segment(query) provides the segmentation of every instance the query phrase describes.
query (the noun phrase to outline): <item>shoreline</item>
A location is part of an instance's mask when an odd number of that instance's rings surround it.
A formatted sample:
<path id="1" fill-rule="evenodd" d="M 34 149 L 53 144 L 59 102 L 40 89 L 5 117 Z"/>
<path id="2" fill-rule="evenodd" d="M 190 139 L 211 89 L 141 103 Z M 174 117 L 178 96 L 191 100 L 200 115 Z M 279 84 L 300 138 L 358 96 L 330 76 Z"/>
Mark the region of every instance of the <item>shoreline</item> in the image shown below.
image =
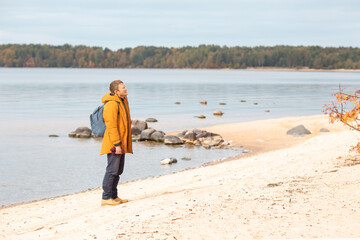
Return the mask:
<path id="1" fill-rule="evenodd" d="M 296 138 L 290 136 L 283 136 L 280 138 L 272 137 L 271 140 L 277 142 L 269 146 L 263 141 L 259 141 L 258 135 L 253 135 L 249 138 L 257 125 L 265 125 L 266 127 L 261 130 L 269 133 L 270 128 L 280 128 L 277 126 L 273 126 L 285 121 L 289 122 L 288 126 L 299 124 L 305 120 L 308 122 L 316 119 L 321 122 L 322 126 L 326 125 L 332 129 L 332 131 L 342 131 L 343 127 L 341 124 L 336 125 L 332 124 L 333 125 L 326 124 L 327 118 L 325 115 L 313 115 L 310 116 L 274 118 L 265 120 L 258 120 L 246 122 L 232 123 L 228 123 L 200 128 L 207 131 L 218 133 L 227 141 L 231 140 L 236 146 L 240 146 L 249 151 L 248 152 L 239 154 L 222 159 L 218 159 L 199 165 L 199 166 L 187 168 L 173 173 L 142 178 L 122 182 L 119 184 L 126 184 L 159 177 L 175 174 L 182 172 L 208 166 L 220 164 L 224 162 L 236 160 L 243 158 L 254 156 L 271 151 L 290 147 L 308 139 L 318 135 L 316 132 L 307 136 Z M 100 187 L 96 188 L 91 188 L 76 192 L 33 200 L 10 204 L 8 205 L 1 205 L 0 210 L 2 209 L 14 207 L 22 205 L 60 198 L 83 193 L 88 192 L 101 190 L 103 188 Z M 240 136 L 234 137 L 229 128 L 233 128 L 235 126 L 241 129 L 246 129 Z M 176 134 L 184 130 L 167 132 L 167 134 Z M 282 139 L 286 139 L 287 143 L 283 144 Z M 244 136 L 246 136 L 246 142 L 241 142 L 244 141 Z M 311 126 L 312 130 L 315 126 Z M 271 125 L 266 126 L 266 125 L 270 123 Z"/>
<path id="2" fill-rule="evenodd" d="M 269 67 L 250 67 L 245 69 L 245 70 L 252 71 L 291 71 L 308 72 L 360 72 L 360 69 L 320 69 L 302 68 L 287 68 Z"/>
<path id="3" fill-rule="evenodd" d="M 321 238 L 358 237 L 360 233 L 360 203 L 358 190 L 360 186 L 360 159 L 348 152 L 349 146 L 355 144 L 359 135 L 339 124 L 329 125 L 327 117 L 317 115 L 308 117 L 293 117 L 213 126 L 208 129 L 222 129 L 221 135 L 225 138 L 238 136 L 233 140 L 240 143 L 247 139 L 249 147 L 257 141 L 259 134 L 263 136 L 261 146 L 239 158 L 180 171 L 175 173 L 123 183 L 119 185 L 120 196 L 131 199 L 128 203 L 113 207 L 100 207 L 101 189 L 94 189 L 74 194 L 1 208 L 0 235 L 10 239 L 66 239 L 70 238 L 101 239 L 251 239 L 278 238 Z M 286 135 L 284 131 L 290 125 L 300 123 L 312 131 L 312 136 L 296 138 Z M 317 133 L 319 126 L 329 128 L 330 133 Z"/>
<path id="4" fill-rule="evenodd" d="M 84 69 L 104 69 L 102 70 L 110 69 L 115 70 L 113 69 L 124 70 L 137 70 L 135 69 L 144 70 L 213 70 L 236 71 L 275 71 L 308 72 L 353 72 L 357 73 L 360 72 L 360 69 L 315 69 L 306 67 L 302 68 L 292 68 L 270 67 L 249 67 L 241 69 L 225 68 L 141 68 L 143 67 L 135 68 L 81 68 L 76 68 L 54 67 L 0 67 L 0 69 L 77 69 L 75 70 Z"/>

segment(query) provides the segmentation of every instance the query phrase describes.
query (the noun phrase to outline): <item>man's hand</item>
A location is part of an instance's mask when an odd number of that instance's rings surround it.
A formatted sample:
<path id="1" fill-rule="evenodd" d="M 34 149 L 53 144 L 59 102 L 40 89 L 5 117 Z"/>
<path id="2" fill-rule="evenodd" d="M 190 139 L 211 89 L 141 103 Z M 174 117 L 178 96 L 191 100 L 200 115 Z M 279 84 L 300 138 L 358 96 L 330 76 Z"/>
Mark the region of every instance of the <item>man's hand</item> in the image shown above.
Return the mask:
<path id="1" fill-rule="evenodd" d="M 115 150 L 116 148 L 115 154 L 124 154 L 125 152 L 120 146 L 116 146 Z"/>

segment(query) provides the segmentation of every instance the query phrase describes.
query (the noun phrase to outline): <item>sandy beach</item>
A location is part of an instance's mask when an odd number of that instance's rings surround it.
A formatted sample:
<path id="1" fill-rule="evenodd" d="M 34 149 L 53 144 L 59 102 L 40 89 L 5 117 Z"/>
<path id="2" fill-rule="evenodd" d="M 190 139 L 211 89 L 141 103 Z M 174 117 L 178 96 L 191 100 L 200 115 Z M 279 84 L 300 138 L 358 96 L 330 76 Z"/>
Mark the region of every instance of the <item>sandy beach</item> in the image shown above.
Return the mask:
<path id="1" fill-rule="evenodd" d="M 97 189 L 71 195 L 0 208 L 0 239 L 179 239 L 278 239 L 311 238 L 360 238 L 360 156 L 349 152 L 349 148 L 360 140 L 360 135 L 339 124 L 330 125 L 325 115 L 304 117 L 293 117 L 213 126 L 204 129 L 221 134 L 226 139 L 249 150 L 249 154 L 229 160 L 164 176 L 124 183 L 119 186 L 120 197 L 129 199 L 128 203 L 117 206 L 100 206 L 102 189 Z M 302 137 L 286 136 L 286 131 L 302 123 L 312 134 Z M 319 128 L 326 128 L 331 131 L 327 133 L 319 133 Z"/>

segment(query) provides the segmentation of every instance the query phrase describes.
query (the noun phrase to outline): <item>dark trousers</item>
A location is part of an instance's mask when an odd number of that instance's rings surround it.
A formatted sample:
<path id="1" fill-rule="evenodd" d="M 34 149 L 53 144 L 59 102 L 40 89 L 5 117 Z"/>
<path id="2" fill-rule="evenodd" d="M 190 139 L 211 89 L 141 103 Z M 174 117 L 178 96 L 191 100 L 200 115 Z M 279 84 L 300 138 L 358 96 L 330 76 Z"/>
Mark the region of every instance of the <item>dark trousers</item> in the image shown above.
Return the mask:
<path id="1" fill-rule="evenodd" d="M 103 190 L 102 199 L 106 200 L 111 198 L 114 199 L 118 197 L 117 192 L 117 187 L 120 177 L 119 177 L 123 172 L 124 168 L 125 154 L 107 154 L 107 161 L 108 163 L 106 169 L 105 175 L 103 181 Z"/>

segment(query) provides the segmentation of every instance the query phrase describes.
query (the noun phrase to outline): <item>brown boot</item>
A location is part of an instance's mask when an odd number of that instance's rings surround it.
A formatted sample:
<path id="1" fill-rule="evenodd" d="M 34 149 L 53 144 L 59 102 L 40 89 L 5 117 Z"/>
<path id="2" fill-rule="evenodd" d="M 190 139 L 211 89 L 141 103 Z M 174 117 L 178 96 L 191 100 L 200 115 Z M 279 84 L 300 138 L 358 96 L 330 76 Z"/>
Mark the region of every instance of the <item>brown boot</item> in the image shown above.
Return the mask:
<path id="1" fill-rule="evenodd" d="M 120 203 L 119 204 L 125 203 L 128 202 L 128 199 L 121 199 L 118 197 L 113 200 Z"/>
<path id="2" fill-rule="evenodd" d="M 101 206 L 107 205 L 111 205 L 112 206 L 121 204 L 120 202 L 116 201 L 113 199 L 108 199 L 106 200 L 102 199 L 101 204 Z"/>

